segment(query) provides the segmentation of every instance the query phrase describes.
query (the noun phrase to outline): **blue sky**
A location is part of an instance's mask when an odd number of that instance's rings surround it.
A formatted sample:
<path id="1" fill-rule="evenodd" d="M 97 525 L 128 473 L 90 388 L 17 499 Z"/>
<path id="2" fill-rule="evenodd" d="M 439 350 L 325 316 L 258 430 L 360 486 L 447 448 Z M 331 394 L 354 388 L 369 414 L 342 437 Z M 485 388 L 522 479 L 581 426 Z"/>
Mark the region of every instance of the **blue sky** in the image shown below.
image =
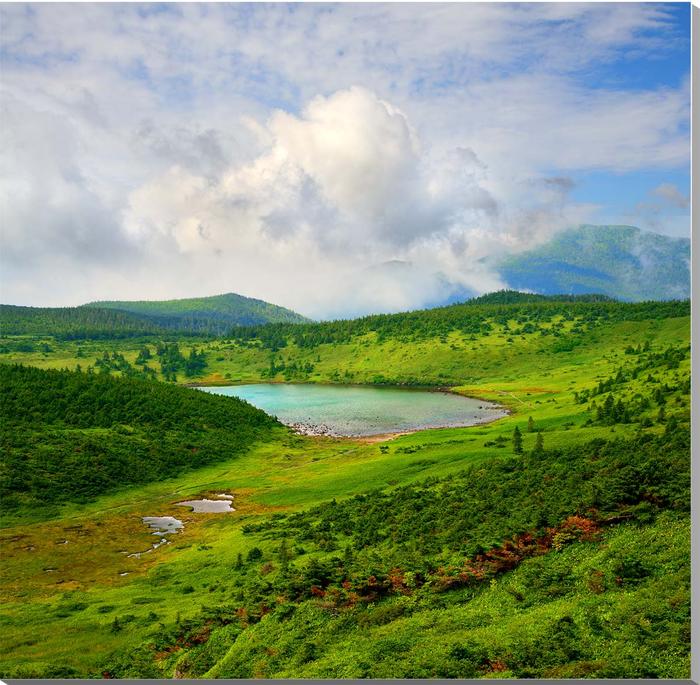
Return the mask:
<path id="1" fill-rule="evenodd" d="M 645 90 L 664 86 L 672 88 L 678 87 L 689 76 L 690 60 L 690 3 L 679 2 L 662 5 L 666 16 L 666 25 L 662 31 L 651 31 L 646 34 L 648 38 L 657 39 L 657 48 L 651 51 L 638 51 L 631 49 L 624 51 L 619 58 L 608 63 L 600 63 L 591 75 L 593 85 L 616 88 L 621 87 Z"/>
<path id="2" fill-rule="evenodd" d="M 687 168 L 662 170 L 647 170 L 624 173 L 598 172 L 593 171 L 575 175 L 574 180 L 576 184 L 571 194 L 572 199 L 578 202 L 595 204 L 601 207 L 591 217 L 591 223 L 644 225 L 655 232 L 661 232 L 677 237 L 689 237 L 689 208 L 690 180 Z M 685 200 L 684 204 L 671 202 L 654 192 L 666 183 L 676 187 Z M 653 218 L 659 212 L 663 218 L 657 219 Z"/>
<path id="3" fill-rule="evenodd" d="M 5 239 L 1 252 L 4 300 L 24 304 L 62 305 L 97 299 L 174 297 L 234 291 L 280 303 L 314 317 L 413 308 L 461 293 L 504 287 L 493 262 L 581 223 L 624 223 L 674 236 L 689 236 L 689 4 L 681 3 L 185 4 L 157 5 L 84 3 L 79 5 L 9 4 L 1 6 L 0 101 L 3 116 L 0 197 Z"/>
<path id="4" fill-rule="evenodd" d="M 689 208 L 676 206 L 659 207 L 664 204 L 653 192 L 662 184 L 673 184 L 688 199 L 690 194 L 689 161 L 671 168 L 637 170 L 627 173 L 599 171 L 590 171 L 573 175 L 576 184 L 571 197 L 578 202 L 600 205 L 600 209 L 590 220 L 602 223 L 644 223 L 646 205 L 655 204 L 667 220 L 660 225 L 648 225 L 649 229 L 684 237 L 689 237 Z M 644 91 L 654 88 L 683 88 L 690 76 L 690 3 L 666 4 L 669 25 L 662 33 L 660 50 L 651 52 L 623 54 L 608 63 L 599 64 L 585 76 L 586 83 L 593 88 L 607 88 Z M 688 131 L 689 117 L 680 123 L 683 131 Z"/>

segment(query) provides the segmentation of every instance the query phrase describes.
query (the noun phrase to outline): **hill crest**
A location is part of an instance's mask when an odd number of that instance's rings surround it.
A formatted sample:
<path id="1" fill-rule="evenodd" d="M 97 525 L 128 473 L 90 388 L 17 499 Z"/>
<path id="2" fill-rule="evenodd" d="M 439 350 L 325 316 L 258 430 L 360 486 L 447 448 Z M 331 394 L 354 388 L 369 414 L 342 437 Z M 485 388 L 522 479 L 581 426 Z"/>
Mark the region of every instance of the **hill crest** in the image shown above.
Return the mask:
<path id="1" fill-rule="evenodd" d="M 263 323 L 294 323 L 309 322 L 307 318 L 288 309 L 256 298 L 252 298 L 233 293 L 226 293 L 218 295 L 201 297 L 164 300 L 116 300 L 94 301 L 81 306 L 88 308 L 114 309 L 151 317 L 155 319 L 176 318 L 194 320 L 215 319 L 224 321 L 229 325 L 247 325 Z"/>

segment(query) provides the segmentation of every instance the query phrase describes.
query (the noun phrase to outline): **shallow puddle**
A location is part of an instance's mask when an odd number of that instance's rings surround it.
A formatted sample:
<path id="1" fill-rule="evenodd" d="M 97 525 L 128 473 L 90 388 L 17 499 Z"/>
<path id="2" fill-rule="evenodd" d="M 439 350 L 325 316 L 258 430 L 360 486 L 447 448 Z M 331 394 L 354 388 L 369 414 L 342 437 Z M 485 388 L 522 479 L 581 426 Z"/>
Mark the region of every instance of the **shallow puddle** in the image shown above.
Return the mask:
<path id="1" fill-rule="evenodd" d="M 190 500 L 177 503 L 177 506 L 186 506 L 191 508 L 194 513 L 223 513 L 235 511 L 229 499 L 220 499 L 216 500 L 206 499 L 200 499 L 198 500 Z"/>
<path id="2" fill-rule="evenodd" d="M 203 498 L 199 499 L 188 500 L 176 503 L 177 506 L 189 506 L 194 513 L 225 513 L 235 511 L 231 504 L 235 496 L 227 493 L 220 493 L 213 495 L 216 499 Z"/>
<path id="3" fill-rule="evenodd" d="M 153 535 L 161 535 L 161 536 L 177 532 L 184 527 L 184 524 L 179 520 L 171 516 L 163 516 L 159 517 L 143 517 L 143 522 L 147 524 L 150 528 L 154 529 Z"/>
<path id="4" fill-rule="evenodd" d="M 139 558 L 144 554 L 151 552 L 164 544 L 169 544 L 169 540 L 165 536 L 176 533 L 184 527 L 184 524 L 179 520 L 171 516 L 163 516 L 159 517 L 143 517 L 142 521 L 154 530 L 152 534 L 160 537 L 157 543 L 153 543 L 152 548 L 139 552 L 132 553 L 127 555 L 128 558 Z"/>
<path id="5" fill-rule="evenodd" d="M 170 542 L 167 536 L 177 533 L 184 528 L 183 522 L 173 516 L 142 516 L 142 521 L 152 529 L 152 534 L 160 537 L 157 542 L 153 543 L 150 549 L 132 553 L 122 552 L 129 558 L 139 558 L 143 555 L 149 553 Z M 233 495 L 225 493 L 213 495 L 218 499 L 209 499 L 205 498 L 194 500 L 188 500 L 176 503 L 176 505 L 189 507 L 195 513 L 223 513 L 235 511 L 232 505 Z"/>

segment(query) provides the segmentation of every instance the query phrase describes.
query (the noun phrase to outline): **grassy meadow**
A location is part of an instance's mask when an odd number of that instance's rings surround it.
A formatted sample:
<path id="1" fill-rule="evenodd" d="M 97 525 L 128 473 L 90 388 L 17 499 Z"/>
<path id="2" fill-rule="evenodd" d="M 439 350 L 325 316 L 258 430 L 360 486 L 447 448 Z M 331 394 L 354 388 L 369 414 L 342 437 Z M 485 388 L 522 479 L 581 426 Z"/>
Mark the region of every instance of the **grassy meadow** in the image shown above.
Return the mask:
<path id="1" fill-rule="evenodd" d="M 524 332 L 521 314 L 509 318 L 500 312 L 489 318 L 490 330 L 474 334 L 456 330 L 416 338 L 372 332 L 306 347 L 289 338 L 281 348 L 241 337 L 172 339 L 186 359 L 193 349 L 207 361 L 196 373 L 157 367 L 154 339 L 58 340 L 50 336 L 9 336 L 0 341 L 0 362 L 49 369 L 85 369 L 100 359 L 112 359 L 100 373 L 121 376 L 143 368 L 143 347 L 150 349 L 154 380 L 182 385 L 280 382 L 424 385 L 495 401 L 509 408 L 509 416 L 487 425 L 423 431 L 382 440 L 300 436 L 278 426 L 230 457 L 151 482 L 120 487 L 86 501 L 64 501 L 44 511 L 41 502 L 8 510 L 3 514 L 0 674 L 7 677 L 319 677 L 689 677 L 689 515 L 666 494 L 618 495 L 605 514 L 614 524 L 597 523 L 595 534 L 576 536 L 560 547 L 548 538 L 541 552 L 450 591 L 433 590 L 441 571 L 466 555 L 458 546 L 431 551 L 429 569 L 418 542 L 394 545 L 379 536 L 356 544 L 345 534 L 299 538 L 288 516 L 377 491 L 446 487 L 468 469 L 470 481 L 501 463 L 520 463 L 539 453 L 555 467 L 560 454 L 592 444 L 674 440 L 689 424 L 689 317 L 685 315 L 583 323 L 577 313 L 552 315 L 534 332 Z M 425 580 L 397 585 L 400 591 L 359 591 L 357 568 L 371 567 L 391 578 L 392 564 Z M 137 558 L 127 554 L 147 550 L 154 539 L 141 516 L 176 516 L 186 526 L 168 544 Z M 175 505 L 180 500 L 223 492 L 235 495 L 234 514 L 201 514 Z M 479 538 L 485 551 L 525 532 L 495 500 L 487 516 L 504 520 L 504 527 Z M 329 576 L 300 589 L 318 565 L 328 564 L 343 554 L 349 587 Z M 599 410 L 610 393 L 630 410 L 624 418 L 601 417 Z M 556 512 L 542 515 L 538 530 L 560 530 Z M 512 481 L 522 503 L 533 495 L 520 479 Z M 264 524 L 282 525 L 276 538 L 265 534 Z M 357 599 L 329 600 L 335 589 Z M 513 431 L 522 433 L 522 451 L 514 448 Z M 679 464 L 687 450 L 674 442 Z M 96 437 L 105 427 L 79 429 Z M 574 503 L 566 515 L 585 515 Z M 611 378 L 609 389 L 589 395 Z"/>

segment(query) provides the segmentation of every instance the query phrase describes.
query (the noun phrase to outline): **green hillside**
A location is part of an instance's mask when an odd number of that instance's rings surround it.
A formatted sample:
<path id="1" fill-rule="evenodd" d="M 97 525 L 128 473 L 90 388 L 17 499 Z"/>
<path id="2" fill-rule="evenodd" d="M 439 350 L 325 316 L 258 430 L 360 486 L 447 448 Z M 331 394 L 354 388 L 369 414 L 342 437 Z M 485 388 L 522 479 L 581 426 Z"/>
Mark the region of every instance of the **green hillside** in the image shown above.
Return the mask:
<path id="1" fill-rule="evenodd" d="M 598 298 L 547 298 L 500 292 L 470 304 L 345 322 L 240 328 L 224 339 L 179 340 L 179 356 L 193 365 L 172 366 L 174 346 L 127 339 L 86 341 L 29 339 L 36 349 L 6 351 L 0 360 L 48 368 L 83 368 L 80 374 L 4 368 L 26 392 L 12 392 L 6 415 L 15 417 L 3 480 L 13 494 L 0 535 L 2 574 L 0 677 L 244 678 L 475 678 L 688 678 L 690 665 L 689 442 L 690 412 L 690 330 L 688 301 L 621 303 Z M 256 438 L 236 443 L 240 423 L 215 419 L 232 400 L 133 376 L 148 366 L 162 379 L 216 383 L 271 381 L 435 385 L 504 404 L 511 414 L 487 425 L 416 432 L 382 441 L 300 436 L 263 422 L 241 435 Z M 76 483 L 89 487 L 87 473 L 108 474 L 155 462 L 150 476 L 74 496 L 72 482 L 53 475 L 56 453 L 74 469 Z M 154 539 L 141 517 L 170 515 L 185 525 L 163 547 L 137 557 Z M 198 514 L 176 505 L 183 500 L 218 493 L 235 495 L 233 514 Z M 149 423 L 139 387 L 156 393 L 164 409 Z M 54 484 L 71 495 L 44 508 L 34 504 Z M 72 385 L 109 389 L 75 402 Z"/>
<path id="2" fill-rule="evenodd" d="M 2 443 L 2 477 L 0 481 L 0 505 L 4 511 L 40 504 L 44 507 L 68 501 L 78 502 L 134 484 L 169 478 L 185 469 L 198 468 L 244 451 L 256 441 L 267 438 L 277 422 L 263 412 L 236 398 L 227 399 L 142 379 L 113 377 L 101 374 L 36 369 L 31 367 L 0 365 L 0 439 Z"/>
<path id="3" fill-rule="evenodd" d="M 12 336 L 38 336 L 49 337 L 61 340 L 84 339 L 112 339 L 140 337 L 166 334 L 166 329 L 154 321 L 139 315 L 122 311 L 99 308 L 90 309 L 77 307 L 55 308 L 45 308 L 8 305 L 0 305 L 0 333 L 3 337 Z"/>
<path id="4" fill-rule="evenodd" d="M 227 337 L 203 339 L 190 338 L 164 344 L 155 337 L 150 340 L 56 341 L 52 338 L 8 338 L 0 343 L 0 362 L 31 364 L 43 368 L 80 368 L 132 376 L 146 375 L 169 381 L 221 384 L 267 380 L 280 381 L 385 384 L 426 386 L 467 385 L 488 379 L 513 365 L 513 358 L 543 372 L 560 364 L 562 353 L 577 349 L 594 360 L 606 330 L 624 331 L 629 340 L 648 329 L 648 322 L 678 321 L 689 315 L 689 301 L 620 303 L 601 296 L 544 296 L 505 291 L 442 308 L 313 324 L 272 324 L 232 329 Z"/>
<path id="5" fill-rule="evenodd" d="M 544 294 L 567 293 L 599 293 L 630 301 L 675 299 L 688 297 L 690 290 L 690 241 L 642 231 L 633 226 L 599 226 L 585 225 L 557 235 L 546 244 L 503 260 L 495 265 L 502 278 L 510 287 Z"/>
<path id="6" fill-rule="evenodd" d="M 600 324 L 615 321 L 633 321 L 651 318 L 659 319 L 689 315 L 689 301 L 622 303 L 600 296 L 553 296 L 531 295 L 513 291 L 503 291 L 462 303 L 438 308 L 403 313 L 369 316 L 357 319 L 295 325 L 275 324 L 230 330 L 228 337 L 241 342 L 255 342 L 272 351 L 280 350 L 291 344 L 301 349 L 311 349 L 324 344 L 349 344 L 365 335 L 378 342 L 394 340 L 403 343 L 414 343 L 455 334 L 465 337 L 471 342 L 488 336 L 499 327 L 515 341 L 514 335 L 535 339 L 550 336 L 556 339 L 569 332 L 580 342 L 586 339 L 585 333 Z"/>
<path id="7" fill-rule="evenodd" d="M 49 308 L 0 305 L 0 333 L 3 337 L 14 336 L 46 337 L 61 340 L 91 340 L 151 337 L 194 336 L 208 337 L 222 334 L 233 327 L 263 324 L 271 322 L 290 323 L 309 322 L 306 318 L 291 311 L 262 301 L 232 294 L 211 297 L 164 301 L 123 302 L 119 301 L 97 302 L 77 307 Z"/>
<path id="8" fill-rule="evenodd" d="M 217 627 L 221 619 L 214 611 L 198 620 L 214 628 L 205 646 L 194 645 L 173 659 L 183 675 L 236 678 L 266 677 L 465 678 L 497 675 L 525 678 L 570 677 L 681 677 L 689 668 L 679 629 L 687 631 L 687 594 L 673 606 L 667 601 L 687 583 L 689 487 L 688 434 L 679 432 L 654 441 L 599 441 L 564 451 L 535 450 L 515 462 L 486 462 L 449 477 L 385 492 L 373 491 L 243 530 L 270 550 L 261 559 L 275 568 L 261 584 L 254 575 L 259 564 L 247 563 L 235 574 L 236 599 L 245 606 L 250 627 L 235 641 L 230 627 Z M 270 608 L 280 594 L 288 606 L 261 613 L 260 597 Z M 125 677 L 133 673 L 122 658 L 113 673 Z M 670 533 L 680 546 L 668 554 L 664 537 Z M 180 628 L 185 640 L 197 632 L 196 624 Z M 627 621 L 646 625 L 646 631 L 623 625 Z M 640 669 L 640 653 L 650 658 Z M 669 653 L 658 652 L 662 643 Z"/>
<path id="9" fill-rule="evenodd" d="M 158 301 L 100 301 L 82 305 L 87 308 L 111 309 L 133 313 L 145 316 L 161 327 L 212 334 L 219 334 L 235 326 L 254 325 L 268 323 L 293 323 L 308 322 L 306 318 L 290 310 L 256 299 L 241 296 L 234 293 L 229 293 L 216 296 Z"/>

